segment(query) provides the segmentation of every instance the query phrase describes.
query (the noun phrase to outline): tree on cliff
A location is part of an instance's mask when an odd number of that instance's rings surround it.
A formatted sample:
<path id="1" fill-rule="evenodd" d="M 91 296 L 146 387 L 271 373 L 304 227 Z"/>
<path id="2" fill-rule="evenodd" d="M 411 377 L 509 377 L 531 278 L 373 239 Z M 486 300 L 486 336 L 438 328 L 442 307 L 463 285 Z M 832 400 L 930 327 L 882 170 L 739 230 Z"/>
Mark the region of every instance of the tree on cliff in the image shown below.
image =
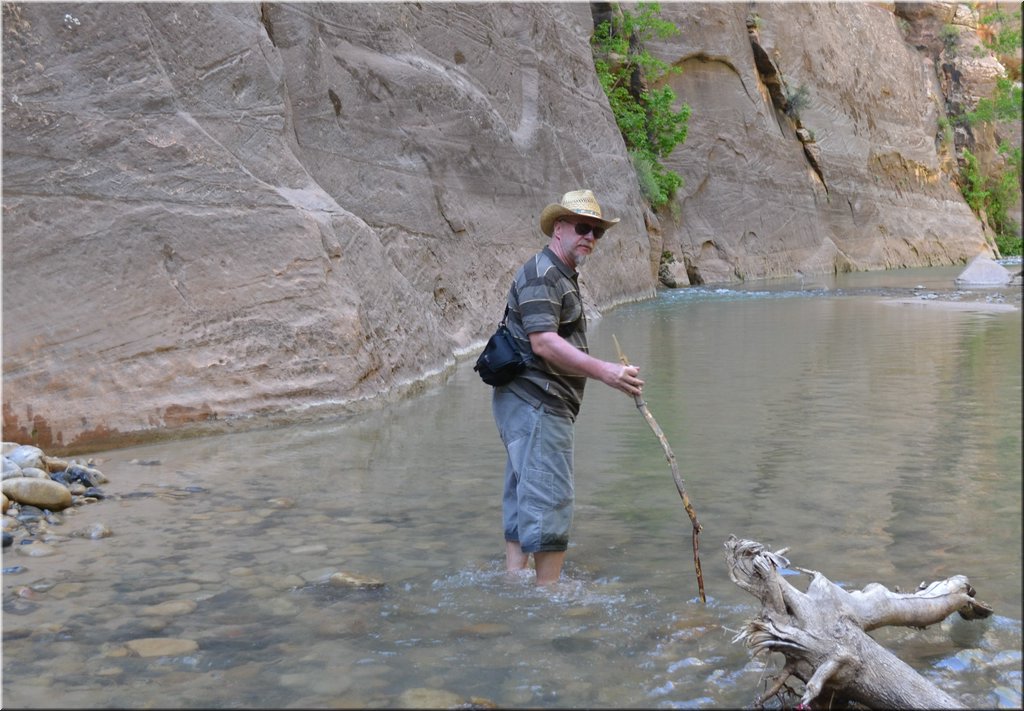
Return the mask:
<path id="1" fill-rule="evenodd" d="M 663 166 L 661 161 L 686 139 L 690 107 L 684 103 L 676 110 L 677 97 L 671 87 L 662 85 L 666 78 L 680 70 L 652 56 L 644 47 L 645 42 L 655 37 L 663 39 L 680 33 L 675 25 L 658 17 L 660 5 L 640 2 L 634 12 L 620 8 L 611 14 L 612 19 L 600 22 L 596 27 L 592 42 L 596 70 L 636 171 L 642 192 L 656 210 L 668 205 L 683 181 L 681 176 Z"/>

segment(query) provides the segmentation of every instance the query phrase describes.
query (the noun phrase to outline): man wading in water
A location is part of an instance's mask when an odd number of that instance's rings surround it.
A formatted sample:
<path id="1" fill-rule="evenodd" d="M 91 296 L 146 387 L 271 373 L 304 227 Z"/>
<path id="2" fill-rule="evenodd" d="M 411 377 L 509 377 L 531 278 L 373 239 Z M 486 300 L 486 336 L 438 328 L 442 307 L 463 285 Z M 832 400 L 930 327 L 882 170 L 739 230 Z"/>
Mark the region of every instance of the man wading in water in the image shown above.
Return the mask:
<path id="1" fill-rule="evenodd" d="M 540 215 L 540 228 L 550 239 L 548 245 L 519 268 L 507 299 L 509 310 L 506 320 L 521 352 L 534 358 L 528 367 L 509 384 L 493 388 L 492 410 L 497 427 L 507 453 L 503 499 L 503 516 L 507 571 L 526 570 L 532 553 L 538 586 L 556 582 L 560 577 L 568 542 L 574 502 L 573 467 L 574 422 L 580 407 L 587 378 L 596 379 L 631 396 L 640 395 L 643 384 L 636 366 L 596 359 L 588 354 L 584 309 L 578 286 L 578 271 L 606 231 L 620 219 L 603 219 L 600 206 L 591 190 L 578 190 L 565 193 L 560 202 L 547 205 Z"/>

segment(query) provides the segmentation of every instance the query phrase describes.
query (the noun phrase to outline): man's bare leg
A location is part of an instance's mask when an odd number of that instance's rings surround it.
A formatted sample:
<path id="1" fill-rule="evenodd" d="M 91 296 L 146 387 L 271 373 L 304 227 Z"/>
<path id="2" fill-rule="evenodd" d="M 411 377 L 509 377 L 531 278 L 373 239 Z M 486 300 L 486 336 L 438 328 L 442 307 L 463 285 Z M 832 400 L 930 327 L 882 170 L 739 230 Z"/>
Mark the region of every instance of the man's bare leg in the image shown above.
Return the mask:
<path id="1" fill-rule="evenodd" d="M 529 560 L 529 554 L 523 553 L 519 542 L 510 541 L 506 541 L 506 571 L 511 572 L 526 570 Z"/>
<path id="2" fill-rule="evenodd" d="M 542 586 L 559 581 L 566 551 L 548 551 L 534 553 L 534 557 L 536 570 L 536 584 Z"/>

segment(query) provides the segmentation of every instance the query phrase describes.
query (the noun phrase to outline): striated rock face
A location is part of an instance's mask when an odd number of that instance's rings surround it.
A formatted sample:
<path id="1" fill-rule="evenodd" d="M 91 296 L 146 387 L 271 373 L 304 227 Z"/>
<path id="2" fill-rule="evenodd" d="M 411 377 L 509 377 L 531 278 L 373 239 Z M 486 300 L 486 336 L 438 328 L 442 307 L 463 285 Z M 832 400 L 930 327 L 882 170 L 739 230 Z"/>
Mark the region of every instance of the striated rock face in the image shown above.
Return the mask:
<path id="1" fill-rule="evenodd" d="M 666 229 L 665 248 L 688 263 L 691 281 L 714 282 L 764 276 L 858 270 L 955 263 L 990 250 L 979 223 L 940 164 L 935 138 L 942 99 L 933 70 L 903 39 L 894 14 L 881 5 L 869 3 L 730 3 L 712 4 L 667 3 L 662 14 L 683 29 L 682 37 L 658 47 L 659 56 L 684 70 L 672 80 L 675 93 L 694 108 L 687 142 L 670 163 L 686 179 L 675 229 Z M 804 107 L 786 100 L 798 92 L 807 96 Z"/>
<path id="2" fill-rule="evenodd" d="M 415 391 L 424 377 L 442 376 L 459 356 L 475 351 L 494 326 L 517 265 L 546 242 L 536 224 L 541 209 L 570 188 L 591 187 L 611 215 L 623 218 L 582 273 L 584 294 L 594 311 L 655 294 L 661 251 L 672 250 L 685 264 L 679 283 L 841 270 L 958 263 L 988 249 L 978 223 L 939 166 L 935 144 L 938 89 L 922 58 L 903 40 L 890 10 L 861 3 L 754 5 L 762 21 L 747 34 L 748 5 L 665 3 L 662 12 L 684 32 L 655 50 L 685 69 L 673 86 L 694 109 L 688 140 L 670 160 L 686 179 L 677 217 L 659 219 L 643 206 L 623 144 L 595 75 L 588 40 L 594 26 L 588 3 L 383 3 L 263 4 L 8 3 L 3 6 L 3 437 L 61 453 L 350 412 Z M 794 123 L 776 103 L 801 84 L 811 99 Z"/>
<path id="3" fill-rule="evenodd" d="M 546 242 L 538 226 L 539 212 L 568 189 L 590 186 L 621 224 L 606 237 L 582 280 L 587 299 L 597 308 L 654 295 L 655 282 L 638 190 L 593 67 L 588 41 L 592 26 L 588 5 L 438 4 L 42 4 L 4 5 L 3 319 L 4 437 L 60 452 L 154 437 L 244 426 L 250 416 L 293 418 L 353 409 L 381 393 L 401 394 L 423 375 L 442 371 L 493 328 L 516 266 Z"/>
<path id="4" fill-rule="evenodd" d="M 998 79 L 1003 76 L 1019 81 L 1021 51 L 1019 47 L 1015 55 L 1003 54 L 994 57 L 984 45 L 983 39 L 995 40 L 994 31 L 981 23 L 981 18 L 998 9 L 1007 15 L 1020 12 L 1020 3 L 981 3 L 969 6 L 964 4 L 899 2 L 894 4 L 897 16 L 907 20 L 907 40 L 936 67 L 947 112 L 950 116 L 962 115 L 977 108 L 982 97 L 992 97 Z M 959 121 L 953 130 L 953 142 L 958 151 L 969 150 L 978 160 L 981 173 L 988 176 L 1000 176 L 1009 166 L 1009 161 L 998 149 L 1004 142 L 1017 151 L 1021 148 L 1021 120 L 1012 121 L 997 121 L 969 126 Z M 1008 216 L 1020 226 L 1021 222 L 1021 202 L 1019 194 L 1016 203 L 1007 206 Z"/>

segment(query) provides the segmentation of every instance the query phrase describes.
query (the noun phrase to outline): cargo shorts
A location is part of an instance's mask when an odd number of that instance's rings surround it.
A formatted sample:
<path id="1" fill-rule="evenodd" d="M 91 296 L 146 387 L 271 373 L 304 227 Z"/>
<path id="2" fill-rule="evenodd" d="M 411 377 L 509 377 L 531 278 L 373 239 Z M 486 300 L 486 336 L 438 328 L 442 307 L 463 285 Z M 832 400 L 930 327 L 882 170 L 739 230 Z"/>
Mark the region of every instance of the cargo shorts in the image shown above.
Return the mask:
<path id="1" fill-rule="evenodd" d="M 492 405 L 493 415 L 507 454 L 503 495 L 503 523 L 505 540 L 519 543 L 523 553 L 567 550 L 574 500 L 573 459 L 574 422 L 570 417 L 549 412 L 542 406 L 535 406 L 503 387 L 496 387 L 493 392 Z"/>

